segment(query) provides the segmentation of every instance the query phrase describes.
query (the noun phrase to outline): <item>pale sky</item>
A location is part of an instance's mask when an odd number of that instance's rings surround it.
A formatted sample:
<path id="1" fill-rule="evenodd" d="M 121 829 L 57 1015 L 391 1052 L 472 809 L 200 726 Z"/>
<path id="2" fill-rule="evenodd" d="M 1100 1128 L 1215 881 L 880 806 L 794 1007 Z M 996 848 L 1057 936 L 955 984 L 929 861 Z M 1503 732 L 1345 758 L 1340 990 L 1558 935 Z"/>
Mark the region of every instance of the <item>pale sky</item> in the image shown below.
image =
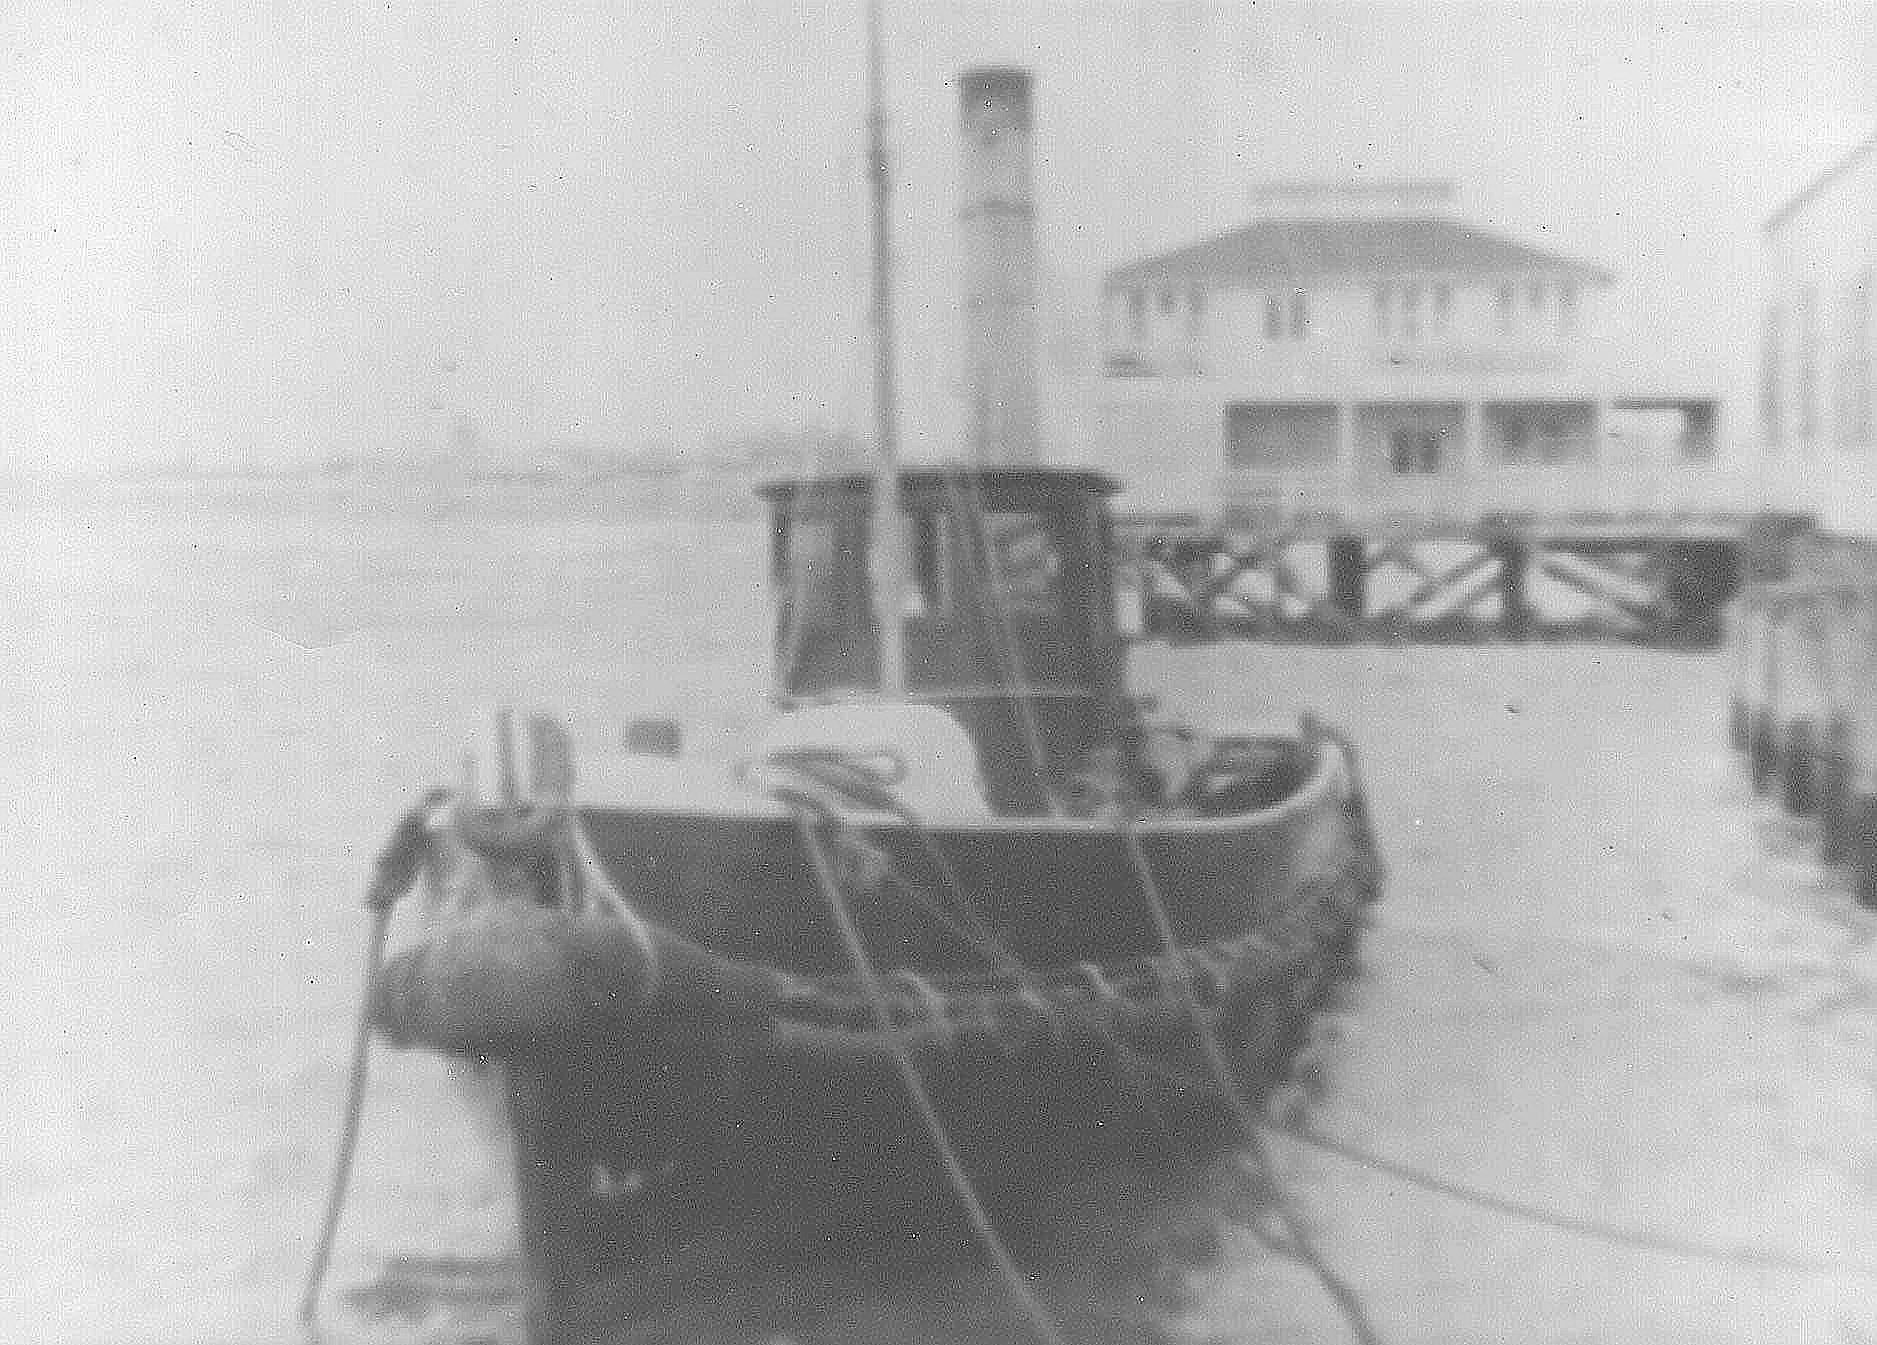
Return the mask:
<path id="1" fill-rule="evenodd" d="M 801 424 L 864 424 L 860 1 L 544 0 L 515 3 L 278 4 L 273 0 L 42 0 L 0 20 L 11 58 L 0 114 L 0 164 L 20 190 L 0 204 L 11 247 L 0 258 L 0 471 L 100 467 L 190 455 L 205 464 L 293 462 L 434 448 L 461 407 L 498 450 L 677 440 Z M 1641 379 L 1716 387 L 1746 379 L 1756 318 L 1757 224 L 1786 194 L 1877 125 L 1877 21 L 1870 6 L 1148 4 L 888 2 L 891 102 L 895 120 L 905 371 L 914 452 L 942 451 L 955 374 L 953 74 L 971 62 L 1018 60 L 1038 73 L 1040 237 L 1051 270 L 1078 277 L 1246 218 L 1250 184 L 1272 177 L 1424 175 L 1459 179 L 1464 215 L 1611 267 L 1614 336 Z"/>

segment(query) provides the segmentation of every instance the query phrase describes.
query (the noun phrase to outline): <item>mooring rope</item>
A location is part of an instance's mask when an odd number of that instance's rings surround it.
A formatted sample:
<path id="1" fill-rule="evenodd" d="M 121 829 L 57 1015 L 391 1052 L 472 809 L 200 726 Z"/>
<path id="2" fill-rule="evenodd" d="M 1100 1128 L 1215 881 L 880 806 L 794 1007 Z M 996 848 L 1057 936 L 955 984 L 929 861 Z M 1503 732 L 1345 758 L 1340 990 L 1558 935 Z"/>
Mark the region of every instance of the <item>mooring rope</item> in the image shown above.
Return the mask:
<path id="1" fill-rule="evenodd" d="M 396 825 L 372 867 L 372 882 L 363 900 L 372 913 L 372 929 L 364 957 L 364 988 L 359 997 L 359 1016 L 353 1025 L 350 1078 L 345 1087 L 345 1115 L 340 1126 L 340 1147 L 332 1162 L 332 1185 L 327 1192 L 327 1211 L 319 1223 L 319 1237 L 313 1248 L 313 1261 L 306 1271 L 306 1287 L 300 1296 L 300 1323 L 310 1326 L 319 1313 L 319 1289 L 324 1286 L 350 1183 L 354 1157 L 359 1151 L 359 1131 L 364 1115 L 364 1088 L 372 1054 L 372 992 L 383 964 L 392 911 L 416 879 L 430 850 L 430 814 L 450 796 L 448 790 L 430 790 Z"/>
<path id="2" fill-rule="evenodd" d="M 838 806 L 850 804 L 895 816 L 909 828 L 939 875 L 948 902 L 927 899 L 924 890 L 907 879 L 884 853 L 879 857 L 885 873 L 905 896 L 995 968 L 1014 969 L 1021 975 L 1024 968 L 993 931 L 969 897 L 950 862 L 925 824 L 894 786 L 897 780 L 882 768 L 876 756 L 835 749 L 790 749 L 769 754 L 764 763 L 802 778 L 782 786 L 783 791 L 809 789 L 814 812 L 835 825 L 843 825 Z"/>
<path id="3" fill-rule="evenodd" d="M 329 1264 L 350 1181 L 350 1176 L 361 1126 L 371 1030 L 371 992 L 382 964 L 392 910 L 388 906 L 374 910 L 365 963 L 365 981 L 353 1036 L 348 1094 L 327 1202 L 298 1311 L 299 1322 L 310 1326 L 316 1318 L 320 1293 Z"/>
<path id="4" fill-rule="evenodd" d="M 1751 1247 L 1731 1246 L 1679 1235 L 1661 1233 L 1577 1215 L 1477 1187 L 1377 1153 L 1307 1125 L 1283 1125 L 1254 1115 L 1230 1080 L 1230 1069 L 1209 1030 L 1202 1037 L 1202 1048 L 1209 1053 L 1209 1077 L 1203 1078 L 1146 1057 L 1108 1031 L 1103 1032 L 1130 1073 L 1153 1074 L 1222 1098 L 1235 1110 L 1241 1127 L 1260 1135 L 1277 1135 L 1442 1196 L 1508 1218 L 1636 1250 L 1724 1264 L 1811 1274 L 1877 1277 L 1877 1264 L 1797 1255 Z M 1141 875 L 1150 903 L 1165 904 L 1136 833 L 1129 827 L 1130 861 Z M 978 946 L 1027 983 L 1035 975 L 995 940 Z M 938 846 L 911 808 L 892 808 L 937 851 Z M 1167 979 L 1183 988 L 1189 1004 L 1197 1006 L 1189 981 L 1177 973 Z M 1269 1152 L 1255 1148 L 1253 1159 L 1269 1171 Z M 969 901 L 960 884 L 954 898 L 968 908 Z M 947 864 L 942 871 L 948 884 L 959 884 Z M 1170 924 L 1157 922 L 1164 945 Z M 1405 933 L 1437 937 L 1420 931 L 1401 930 Z M 932 857 L 942 862 L 942 851 Z"/>
<path id="5" fill-rule="evenodd" d="M 839 880 L 821 842 L 816 815 L 807 807 L 796 805 L 797 822 L 815 877 L 858 978 L 869 1001 L 906 1091 L 939 1157 L 951 1185 L 980 1242 L 1035 1336 L 1046 1345 L 1067 1345 L 1050 1311 L 1043 1305 L 995 1229 L 917 1071 L 899 1038 L 886 996 L 841 890 Z"/>
<path id="6" fill-rule="evenodd" d="M 1354 1337 L 1363 1345 L 1381 1345 L 1382 1339 L 1354 1288 L 1325 1260 L 1279 1185 L 1277 1173 L 1265 1136 L 1265 1125 L 1251 1110 L 1240 1092 L 1236 1077 L 1207 1021 L 1187 976 L 1175 977 L 1192 1019 L 1199 1045 L 1223 1101 L 1233 1114 L 1258 1166 L 1274 1195 L 1273 1205 L 1286 1233 L 1283 1249 L 1310 1270 L 1347 1321 Z M 1161 891 L 1131 819 L 1123 808 L 1118 812 L 1116 828 L 1122 838 L 1158 936 L 1169 957 L 1177 959 L 1180 945 Z"/>
<path id="7" fill-rule="evenodd" d="M 826 785 L 842 799 L 888 812 L 900 819 L 914 834 L 948 898 L 948 908 L 958 912 L 968 929 L 968 941 L 993 969 L 1013 977 L 1019 986 L 1019 997 L 1047 1019 L 1075 1011 L 1052 1000 L 1044 979 L 1003 942 L 983 918 L 965 884 L 927 823 L 870 761 L 839 752 L 790 755 L 781 763 L 796 769 L 806 768 L 811 779 Z M 1115 1027 L 1089 1015 L 1087 1020 L 1114 1056 L 1121 1082 L 1164 1137 L 1190 1160 L 1192 1153 L 1153 1095 L 1151 1076 L 1157 1073 L 1154 1062 L 1122 1037 Z M 887 874 L 906 892 L 916 889 L 887 859 Z M 1083 964 L 1111 995 L 1116 993 L 1093 964 Z M 825 819 L 838 826 L 845 820 L 829 809 Z M 1182 1080 L 1186 1087 L 1197 1087 L 1198 1080 Z M 945 920 L 946 927 L 963 934 L 954 923 Z"/>
<path id="8" fill-rule="evenodd" d="M 361 1123 L 369 1059 L 373 990 L 383 962 L 393 908 L 414 880 L 428 848 L 429 814 L 445 795 L 434 790 L 400 820 L 375 863 L 373 879 L 365 901 L 373 915 L 364 968 L 364 982 L 353 1035 L 347 1099 L 326 1206 L 298 1312 L 301 1323 L 313 1324 L 349 1186 Z"/>
<path id="9" fill-rule="evenodd" d="M 1450 1199 L 1520 1221 L 1635 1250 L 1723 1264 L 1819 1275 L 1877 1278 L 1877 1262 L 1812 1257 L 1748 1246 L 1723 1244 L 1580 1216 L 1476 1187 L 1376 1153 L 1309 1127 L 1291 1127 L 1261 1123 L 1262 1129 Z"/>

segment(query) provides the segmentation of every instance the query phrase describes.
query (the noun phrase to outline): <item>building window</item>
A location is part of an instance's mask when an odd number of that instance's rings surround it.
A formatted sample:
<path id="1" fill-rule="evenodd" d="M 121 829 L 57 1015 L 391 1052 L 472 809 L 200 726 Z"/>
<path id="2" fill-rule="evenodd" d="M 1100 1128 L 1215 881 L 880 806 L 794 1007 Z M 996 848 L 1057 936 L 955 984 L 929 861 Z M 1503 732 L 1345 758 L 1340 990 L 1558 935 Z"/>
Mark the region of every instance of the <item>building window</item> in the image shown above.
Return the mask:
<path id="1" fill-rule="evenodd" d="M 1499 326 L 1502 333 L 1508 334 L 1513 330 L 1514 310 L 1514 287 L 1510 282 L 1499 285 L 1497 295 L 1497 307 Z"/>
<path id="2" fill-rule="evenodd" d="M 1417 402 L 1367 403 L 1357 406 L 1353 438 L 1358 476 L 1373 483 L 1435 477 L 1449 477 L 1466 470 L 1460 449 L 1466 437 L 1466 409 L 1461 403 Z"/>
<path id="3" fill-rule="evenodd" d="M 1402 334 L 1407 341 L 1414 342 L 1420 340 L 1420 289 L 1418 285 L 1410 285 L 1404 290 L 1402 320 Z"/>
<path id="4" fill-rule="evenodd" d="M 1801 294 L 1796 309 L 1796 337 L 1798 344 L 1795 394 L 1797 401 L 1796 436 L 1801 443 L 1812 444 L 1818 439 L 1817 317 L 1815 291 L 1808 286 Z"/>
<path id="5" fill-rule="evenodd" d="M 1776 303 L 1766 310 L 1762 326 L 1760 383 L 1760 405 L 1763 436 L 1768 450 L 1775 449 L 1782 443 L 1783 433 L 1781 370 L 1783 335 L 1783 311 Z"/>
<path id="6" fill-rule="evenodd" d="M 1392 322 L 1392 291 L 1386 286 L 1377 288 L 1374 292 L 1374 319 L 1376 336 L 1386 338 L 1391 334 Z"/>
<path id="7" fill-rule="evenodd" d="M 1303 291 L 1291 291 L 1288 296 L 1277 294 L 1268 295 L 1264 301 L 1263 331 L 1267 341 L 1302 340 L 1306 337 L 1309 323 L 1307 297 Z"/>
<path id="8" fill-rule="evenodd" d="M 1389 432 L 1390 470 L 1396 475 L 1436 475 L 1440 472 L 1442 452 L 1442 434 L 1438 430 L 1413 427 L 1398 427 Z"/>
<path id="9" fill-rule="evenodd" d="M 1595 460 L 1596 408 L 1591 402 L 1490 402 L 1482 405 L 1480 424 L 1483 448 L 1489 459 L 1511 466 L 1554 466 L 1573 463 L 1589 463 Z"/>
<path id="10" fill-rule="evenodd" d="M 1145 343 L 1147 337 L 1147 308 L 1145 291 L 1138 289 L 1127 291 L 1128 331 L 1130 339 L 1137 344 Z"/>
<path id="11" fill-rule="evenodd" d="M 1499 428 L 1503 460 L 1510 465 L 1526 465 L 1531 455 L 1531 423 L 1524 414 L 1513 413 L 1507 415 Z"/>
<path id="12" fill-rule="evenodd" d="M 1449 330 L 1453 299 L 1453 292 L 1451 284 L 1443 282 L 1435 286 L 1433 296 L 1433 329 L 1436 334 L 1444 335 Z"/>

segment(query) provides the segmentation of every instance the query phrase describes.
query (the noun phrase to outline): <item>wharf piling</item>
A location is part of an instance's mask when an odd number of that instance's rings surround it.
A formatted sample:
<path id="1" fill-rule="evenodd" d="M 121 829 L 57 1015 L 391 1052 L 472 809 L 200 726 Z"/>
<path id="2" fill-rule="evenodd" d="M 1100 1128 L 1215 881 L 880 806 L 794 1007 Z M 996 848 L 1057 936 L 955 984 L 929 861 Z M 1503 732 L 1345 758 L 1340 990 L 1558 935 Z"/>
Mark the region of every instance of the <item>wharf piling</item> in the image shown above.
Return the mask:
<path id="1" fill-rule="evenodd" d="M 1743 756 L 1751 787 L 1795 816 L 1817 818 L 1820 862 L 1848 866 L 1860 904 L 1877 907 L 1877 540 L 1822 532 L 1801 515 L 1767 515 L 1754 520 L 1742 544 L 1743 587 L 1735 607 L 1730 636 L 1731 683 L 1726 719 L 1730 746 Z"/>
<path id="2" fill-rule="evenodd" d="M 1717 516 L 1504 515 L 1466 521 L 1311 518 L 1206 520 L 1194 515 L 1134 516 L 1118 528 L 1120 575 L 1139 595 L 1141 636 L 1184 642 L 1232 639 L 1336 643 L 1367 641 L 1451 643 L 1552 639 L 1606 639 L 1667 646 L 1712 646 L 1722 640 L 1724 607 L 1739 589 L 1746 519 Z"/>

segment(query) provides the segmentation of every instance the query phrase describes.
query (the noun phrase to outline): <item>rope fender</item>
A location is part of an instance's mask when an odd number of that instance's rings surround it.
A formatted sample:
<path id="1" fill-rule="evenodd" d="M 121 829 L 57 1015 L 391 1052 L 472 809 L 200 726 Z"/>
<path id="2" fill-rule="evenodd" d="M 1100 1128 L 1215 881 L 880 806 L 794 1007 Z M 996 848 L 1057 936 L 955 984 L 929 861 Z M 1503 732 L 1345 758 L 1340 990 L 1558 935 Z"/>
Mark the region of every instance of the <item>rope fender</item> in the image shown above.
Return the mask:
<path id="1" fill-rule="evenodd" d="M 460 912 L 386 964 L 373 982 L 372 1022 L 390 1042 L 473 1056 L 513 1054 L 651 1022 L 710 1021 L 737 1029 L 742 1049 L 878 1057 L 891 1048 L 862 985 L 851 975 L 806 976 L 721 955 L 667 928 L 642 920 L 604 878 L 570 809 L 544 825 L 538 808 L 519 825 L 481 810 L 433 808 L 429 826 L 407 816 L 393 835 L 391 881 L 404 881 L 427 860 L 446 872 L 441 884 Z M 1378 889 L 1379 863 L 1364 838 L 1360 785 L 1344 800 L 1353 842 L 1337 867 L 1299 885 L 1279 917 L 1244 935 L 1103 964 L 896 976 L 883 988 L 895 1039 L 913 1051 L 989 1050 L 1008 1056 L 1059 1044 L 1096 1045 L 1114 1039 L 1154 1051 L 1191 1044 L 1191 1003 L 1198 1003 L 1211 1030 L 1258 1022 L 1264 1001 L 1279 1001 L 1300 978 L 1309 981 Z M 819 763 L 810 780 L 772 781 L 775 796 L 814 821 L 845 890 L 872 891 L 890 873 L 891 863 L 841 812 L 855 773 Z M 603 885 L 605 898 L 568 913 L 543 886 L 570 867 L 587 893 Z"/>
<path id="2" fill-rule="evenodd" d="M 388 853 L 396 852 L 398 873 L 431 872 L 438 920 L 422 941 L 388 960 L 373 981 L 369 1002 L 371 1022 L 393 1045 L 421 1044 L 451 1054 L 476 1056 L 520 1053 L 640 1019 L 658 996 L 660 939 L 609 881 L 569 806 L 475 809 L 458 806 L 424 809 L 400 822 Z"/>

